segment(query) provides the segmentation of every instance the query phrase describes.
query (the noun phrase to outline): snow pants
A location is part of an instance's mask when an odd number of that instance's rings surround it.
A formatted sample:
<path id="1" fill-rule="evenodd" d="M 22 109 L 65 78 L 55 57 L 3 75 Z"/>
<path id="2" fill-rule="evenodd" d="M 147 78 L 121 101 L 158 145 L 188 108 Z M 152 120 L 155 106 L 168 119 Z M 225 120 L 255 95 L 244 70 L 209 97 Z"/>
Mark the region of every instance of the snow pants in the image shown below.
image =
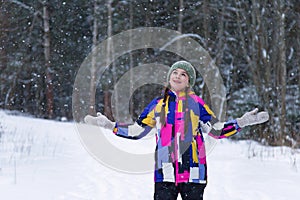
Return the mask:
<path id="1" fill-rule="evenodd" d="M 178 194 L 180 194 L 182 199 L 183 200 L 203 200 L 203 195 L 206 184 L 190 183 L 179 183 L 176 187 L 175 183 L 167 182 L 155 182 L 154 200 L 177 200 Z"/>

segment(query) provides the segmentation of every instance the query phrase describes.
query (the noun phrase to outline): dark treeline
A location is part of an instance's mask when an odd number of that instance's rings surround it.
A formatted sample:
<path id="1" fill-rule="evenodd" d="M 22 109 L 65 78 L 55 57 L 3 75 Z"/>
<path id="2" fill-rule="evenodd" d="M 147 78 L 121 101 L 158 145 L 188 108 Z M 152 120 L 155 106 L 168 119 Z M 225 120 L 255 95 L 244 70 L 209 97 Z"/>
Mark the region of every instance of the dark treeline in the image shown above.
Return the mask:
<path id="1" fill-rule="evenodd" d="M 164 1 L 150 0 L 146 1 L 82 0 L 67 1 L 55 0 L 43 0 L 39 1 L 25 0 L 1 0 L 0 25 L 0 108 L 8 110 L 16 110 L 42 118 L 57 119 L 65 118 L 73 120 L 72 105 L 72 97 L 74 81 L 81 64 L 95 46 L 110 37 L 126 30 L 142 27 L 160 27 L 178 31 L 184 34 L 194 34 L 202 38 L 198 42 L 207 50 L 220 70 L 227 90 L 227 116 L 232 117 L 238 117 L 243 113 L 255 107 L 268 110 L 271 116 L 270 121 L 266 124 L 249 128 L 239 138 L 251 138 L 270 145 L 289 145 L 295 147 L 300 141 L 299 91 L 300 85 L 300 50 L 300 5 L 298 0 L 226 0 L 194 0 Z M 143 63 L 157 62 L 168 65 L 177 60 L 178 56 L 163 52 L 157 55 L 154 49 L 140 49 L 121 56 L 110 65 L 97 85 L 95 98 L 85 104 L 91 107 L 90 112 L 99 111 L 104 112 L 109 118 L 113 119 L 111 108 L 111 92 L 118 79 L 133 67 Z M 130 107 L 131 118 L 135 119 L 145 105 L 155 96 L 160 94 L 163 86 L 147 84 L 137 90 L 131 98 Z M 200 75 L 196 83 L 195 92 L 209 102 L 209 93 Z M 86 81 L 93 81 L 98 74 L 92 72 Z"/>

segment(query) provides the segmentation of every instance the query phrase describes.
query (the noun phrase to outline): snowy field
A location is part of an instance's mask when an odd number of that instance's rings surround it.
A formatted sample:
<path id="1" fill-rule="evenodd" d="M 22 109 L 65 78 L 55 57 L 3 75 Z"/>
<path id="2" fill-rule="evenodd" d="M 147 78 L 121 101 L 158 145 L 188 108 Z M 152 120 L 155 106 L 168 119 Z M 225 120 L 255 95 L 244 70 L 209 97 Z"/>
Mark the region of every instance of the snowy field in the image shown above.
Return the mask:
<path id="1" fill-rule="evenodd" d="M 153 173 L 131 174 L 119 172 L 104 166 L 91 156 L 83 146 L 74 123 L 66 122 L 58 122 L 27 117 L 10 115 L 0 112 L 0 198 L 5 200 L 107 200 L 127 199 L 132 200 L 148 200 L 153 199 Z M 252 141 L 245 141 L 235 142 L 227 139 L 218 142 L 214 149 L 208 156 L 208 170 L 209 182 L 205 192 L 205 200 L 296 200 L 300 198 L 300 150 L 283 147 L 264 147 Z M 121 142 L 126 146 L 128 141 L 119 137 L 116 141 Z M 128 148 L 135 148 L 139 145 L 137 140 L 137 146 L 131 142 Z M 106 131 L 105 134 L 110 135 L 112 141 L 115 136 Z"/>

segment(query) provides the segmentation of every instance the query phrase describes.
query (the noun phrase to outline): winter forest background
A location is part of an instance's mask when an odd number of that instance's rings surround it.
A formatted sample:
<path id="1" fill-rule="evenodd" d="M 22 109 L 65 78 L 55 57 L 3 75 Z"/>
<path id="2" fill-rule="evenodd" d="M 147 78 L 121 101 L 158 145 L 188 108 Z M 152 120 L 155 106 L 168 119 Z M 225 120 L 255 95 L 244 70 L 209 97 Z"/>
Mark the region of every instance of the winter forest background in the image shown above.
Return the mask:
<path id="1" fill-rule="evenodd" d="M 250 138 L 268 145 L 286 145 L 295 148 L 299 148 L 300 138 L 300 96 L 299 92 L 300 84 L 300 4 L 298 0 L 225 0 L 196 0 L 162 1 L 150 0 L 146 1 L 80 0 L 67 1 L 49 0 L 34 1 L 30 0 L 1 0 L 0 25 L 0 109 L 16 111 L 42 118 L 58 120 L 64 119 L 73 120 L 72 111 L 72 100 L 73 86 L 77 71 L 85 58 L 97 44 L 110 37 L 123 31 L 140 27 L 161 27 L 178 31 L 184 34 L 192 33 L 199 36 L 198 42 L 208 51 L 221 72 L 227 91 L 227 116 L 235 118 L 256 107 L 267 110 L 270 114 L 270 121 L 262 125 L 248 128 L 236 138 Z M 96 107 L 91 109 L 104 112 L 109 118 L 113 119 L 110 106 L 111 90 L 119 78 L 130 69 L 142 63 L 151 63 L 155 62 L 170 65 L 179 58 L 167 52 L 156 53 L 154 49 L 140 49 L 127 54 L 114 61 L 104 74 L 101 82 L 97 86 L 97 91 L 95 101 Z M 135 91 L 130 103 L 130 113 L 135 120 L 141 110 L 154 96 L 159 96 L 163 86 L 155 85 L 146 85 Z M 209 102 L 209 94 L 201 76 L 198 76 L 194 90 Z M 96 75 L 91 73 L 86 81 L 90 81 Z"/>

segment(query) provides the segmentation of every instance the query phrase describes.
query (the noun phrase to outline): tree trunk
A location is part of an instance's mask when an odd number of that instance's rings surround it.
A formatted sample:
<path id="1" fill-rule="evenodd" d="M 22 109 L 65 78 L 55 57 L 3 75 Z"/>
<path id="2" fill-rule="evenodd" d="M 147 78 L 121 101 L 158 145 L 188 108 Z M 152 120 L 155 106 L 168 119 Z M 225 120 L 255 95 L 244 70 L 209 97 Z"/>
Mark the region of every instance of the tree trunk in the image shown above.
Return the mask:
<path id="1" fill-rule="evenodd" d="M 133 71 L 133 59 L 132 52 L 129 52 L 129 62 L 130 84 L 130 89 L 129 94 L 131 94 L 133 95 L 133 77 L 134 76 Z M 133 29 L 133 8 L 131 0 L 129 3 L 130 9 L 129 29 Z M 129 103 L 130 103 L 129 107 L 131 116 L 134 116 L 134 104 L 133 97 L 132 97 Z M 132 49 L 132 36 L 130 32 L 129 43 L 129 49 Z"/>
<path id="2" fill-rule="evenodd" d="M 111 103 L 111 92 L 110 94 L 109 90 L 105 90 L 104 93 L 104 105 L 108 105 L 112 104 Z M 110 108 L 111 107 L 106 107 L 106 106 L 104 107 L 104 111 L 105 115 L 109 118 L 108 119 L 115 121 L 112 117 L 113 115 L 112 116 L 112 112 Z"/>
<path id="3" fill-rule="evenodd" d="M 286 55 L 285 32 L 285 19 L 284 4 L 285 4 L 283 0 L 278 0 L 277 4 L 278 4 L 279 7 L 277 11 L 278 23 L 279 27 L 278 34 L 278 44 L 279 50 L 278 48 L 279 63 L 278 61 L 279 67 L 279 73 L 280 93 L 280 116 L 279 114 L 280 122 L 280 141 L 283 142 L 286 129 L 286 87 L 287 83 L 286 82 L 287 78 Z"/>
<path id="4" fill-rule="evenodd" d="M 204 0 L 203 3 L 202 14 L 203 12 L 203 30 L 204 36 L 206 43 L 205 43 L 203 48 L 209 51 L 209 47 L 210 43 L 209 42 L 210 35 L 209 26 L 210 28 L 209 21 L 209 17 L 210 15 L 209 10 L 210 12 L 209 6 L 209 2 L 208 0 Z M 209 91 L 205 83 L 204 85 L 201 89 L 201 93 L 202 97 L 206 102 L 206 103 L 211 104 Z M 216 112 L 215 110 L 214 112 Z M 203 80 L 204 82 L 204 79 Z"/>
<path id="5" fill-rule="evenodd" d="M 108 15 L 108 19 L 107 36 L 108 36 L 107 41 L 107 54 L 106 52 L 107 57 L 106 61 L 106 65 L 110 65 L 111 55 L 113 51 L 112 49 L 113 45 L 110 37 L 112 36 L 112 0 L 108 0 L 107 5 Z M 106 115 L 108 119 L 113 120 L 112 112 L 111 101 L 107 101 L 105 97 L 104 104 L 104 114 Z M 114 66 L 112 66 L 113 68 L 113 83 L 115 86 L 116 80 L 116 70 Z M 118 104 L 118 99 L 114 99 L 115 101 L 115 105 L 119 105 Z M 107 88 L 105 92 L 104 90 L 104 93 L 110 93 L 110 92 Z M 117 106 L 115 106 L 114 110 L 115 109 L 118 109 Z M 115 94 L 115 98 L 119 95 Z M 110 96 L 111 96 L 111 94 L 107 95 Z M 118 119 L 118 116 L 114 116 L 117 117 Z M 117 113 L 119 112 L 114 112 Z"/>
<path id="6" fill-rule="evenodd" d="M 183 19 L 183 11 L 184 9 L 183 0 L 179 0 L 179 5 L 178 16 L 177 31 L 182 34 L 184 33 L 182 33 Z M 182 44 L 181 40 L 177 40 L 176 42 L 177 50 L 179 53 L 181 50 L 181 44 Z M 179 54 L 178 56 L 177 54 L 177 60 L 181 59 L 180 58 Z"/>
<path id="7" fill-rule="evenodd" d="M 93 29 L 92 36 L 93 34 L 92 45 L 92 54 L 91 63 L 90 76 L 91 74 L 90 83 L 90 95 L 89 110 L 89 114 L 93 114 L 96 112 L 95 107 L 95 103 L 96 103 L 95 99 L 96 85 L 96 76 L 97 66 L 96 59 L 97 53 L 96 49 L 98 41 L 98 23 L 99 11 L 99 7 L 98 0 L 95 0 L 94 3 L 94 10 L 93 25 Z"/>
<path id="8" fill-rule="evenodd" d="M 9 24 L 7 19 L 6 12 L 0 12 L 0 47 L 4 47 L 2 48 L 0 48 L 0 107 L 4 107 L 5 97 L 6 91 L 5 93 L 6 86 L 5 88 L 6 77 L 3 73 L 7 66 L 7 54 L 5 46 L 5 44 L 8 40 L 8 35 L 7 31 L 9 28 Z"/>
<path id="9" fill-rule="evenodd" d="M 182 33 L 182 29 L 183 17 L 183 11 L 184 9 L 183 0 L 179 0 L 179 7 L 178 20 L 178 24 L 177 31 L 181 33 Z"/>
<path id="10" fill-rule="evenodd" d="M 54 100 L 53 93 L 53 86 L 51 70 L 50 57 L 50 31 L 49 18 L 48 5 L 48 1 L 44 1 L 43 4 L 43 12 L 44 32 L 44 53 L 46 72 L 45 71 L 46 92 L 46 96 L 47 106 L 46 110 L 48 118 L 53 118 L 53 98 Z"/>
<path id="11" fill-rule="evenodd" d="M 217 66 L 221 66 L 220 65 L 223 59 L 224 47 L 225 42 L 224 41 L 224 17 L 223 13 L 225 13 L 225 7 L 227 7 L 223 5 L 222 8 L 221 15 L 219 15 L 218 22 L 219 20 L 218 27 L 218 32 L 217 37 L 216 48 L 217 52 L 216 53 L 216 57 L 215 62 Z"/>

